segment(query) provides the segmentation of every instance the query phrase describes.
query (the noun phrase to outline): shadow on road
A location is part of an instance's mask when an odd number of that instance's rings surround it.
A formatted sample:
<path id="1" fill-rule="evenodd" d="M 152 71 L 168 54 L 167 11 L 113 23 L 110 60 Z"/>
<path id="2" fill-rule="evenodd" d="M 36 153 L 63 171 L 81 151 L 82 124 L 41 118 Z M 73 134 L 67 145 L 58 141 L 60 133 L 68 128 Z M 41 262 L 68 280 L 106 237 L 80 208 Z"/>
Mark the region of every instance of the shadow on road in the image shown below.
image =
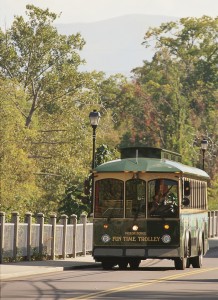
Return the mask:
<path id="1" fill-rule="evenodd" d="M 208 258 L 218 258 L 218 247 L 214 247 L 210 249 L 209 249 L 205 256 L 203 257 Z"/>

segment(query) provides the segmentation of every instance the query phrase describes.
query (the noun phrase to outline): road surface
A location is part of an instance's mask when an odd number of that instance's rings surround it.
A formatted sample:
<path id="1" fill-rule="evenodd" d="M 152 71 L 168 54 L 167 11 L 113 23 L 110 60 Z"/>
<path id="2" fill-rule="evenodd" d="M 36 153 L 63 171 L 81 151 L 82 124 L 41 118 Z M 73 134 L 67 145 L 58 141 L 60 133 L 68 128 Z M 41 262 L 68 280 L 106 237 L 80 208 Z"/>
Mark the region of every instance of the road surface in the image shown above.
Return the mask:
<path id="1" fill-rule="evenodd" d="M 156 299 L 165 299 L 169 300 L 176 299 L 190 299 L 195 300 L 218 299 L 218 248 L 212 248 L 203 260 L 203 267 L 199 269 L 191 267 L 183 271 L 175 270 L 173 261 L 163 260 L 150 260 L 142 261 L 138 270 L 119 270 L 117 267 L 110 271 L 106 271 L 100 268 L 78 269 L 70 270 L 56 273 L 33 276 L 19 278 L 2 282 L 1 285 L 1 300 L 25 300 L 39 300 L 44 299 L 48 300 L 77 299 L 111 299 L 115 300 L 128 299 Z"/>

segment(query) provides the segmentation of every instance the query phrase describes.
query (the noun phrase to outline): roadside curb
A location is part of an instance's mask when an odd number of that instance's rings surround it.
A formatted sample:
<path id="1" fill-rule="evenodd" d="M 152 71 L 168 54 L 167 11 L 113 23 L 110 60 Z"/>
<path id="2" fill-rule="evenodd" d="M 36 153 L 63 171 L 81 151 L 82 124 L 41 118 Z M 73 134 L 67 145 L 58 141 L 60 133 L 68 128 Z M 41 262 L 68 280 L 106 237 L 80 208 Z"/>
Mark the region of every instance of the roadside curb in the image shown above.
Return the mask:
<path id="1" fill-rule="evenodd" d="M 41 267 L 35 267 L 31 270 L 23 270 L 19 272 L 15 272 L 6 274 L 1 274 L 1 270 L 0 273 L 0 280 L 14 279 L 28 276 L 35 275 L 41 275 L 45 274 L 52 273 L 67 271 L 74 270 L 95 268 L 99 268 L 101 267 L 101 263 L 96 263 L 88 264 L 84 263 L 84 264 L 61 267 L 51 267 L 47 268 Z"/>
<path id="2" fill-rule="evenodd" d="M 62 267 L 58 267 L 56 268 L 47 269 L 39 270 L 35 270 L 35 269 L 31 271 L 24 271 L 15 273 L 5 274 L 0 274 L 0 280 L 14 279 L 19 278 L 25 277 L 28 276 L 41 275 L 51 273 L 55 273 L 63 271 L 63 269 Z"/>

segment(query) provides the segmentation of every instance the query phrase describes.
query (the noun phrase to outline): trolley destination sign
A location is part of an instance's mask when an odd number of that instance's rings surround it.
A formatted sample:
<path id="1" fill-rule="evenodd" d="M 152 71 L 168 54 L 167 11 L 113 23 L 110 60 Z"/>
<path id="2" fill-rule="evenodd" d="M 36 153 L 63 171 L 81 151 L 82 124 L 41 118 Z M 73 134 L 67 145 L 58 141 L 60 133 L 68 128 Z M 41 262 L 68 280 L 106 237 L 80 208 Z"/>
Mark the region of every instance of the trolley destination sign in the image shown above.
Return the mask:
<path id="1" fill-rule="evenodd" d="M 113 236 L 112 238 L 112 242 L 123 242 L 121 241 L 126 242 L 159 242 L 161 238 L 158 236 Z"/>

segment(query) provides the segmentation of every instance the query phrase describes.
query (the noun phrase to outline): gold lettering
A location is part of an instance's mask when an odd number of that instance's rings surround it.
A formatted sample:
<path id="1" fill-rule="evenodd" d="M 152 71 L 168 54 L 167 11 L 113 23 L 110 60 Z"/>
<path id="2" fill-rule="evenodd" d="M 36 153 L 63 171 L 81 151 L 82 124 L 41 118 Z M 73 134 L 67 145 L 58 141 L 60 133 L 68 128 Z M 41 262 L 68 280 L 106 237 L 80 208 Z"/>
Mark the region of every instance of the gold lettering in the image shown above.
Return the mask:
<path id="1" fill-rule="evenodd" d="M 112 241 L 119 242 L 121 241 L 121 237 L 114 236 L 113 238 L 112 236 Z"/>
<path id="2" fill-rule="evenodd" d="M 146 235 L 146 232 L 139 232 L 135 231 L 137 232 L 125 232 L 125 235 Z"/>
<path id="3" fill-rule="evenodd" d="M 113 242 L 122 242 L 120 241 L 127 242 L 158 242 L 160 241 L 160 237 L 156 236 L 135 236 L 129 235 L 131 236 L 122 236 L 124 237 L 118 236 L 113 236 L 112 239 Z"/>
<path id="4" fill-rule="evenodd" d="M 150 237 L 147 236 L 143 237 L 138 237 L 138 241 L 141 242 L 159 242 L 160 238 L 161 237 Z"/>
<path id="5" fill-rule="evenodd" d="M 136 242 L 136 238 L 134 235 L 133 237 L 131 236 L 129 237 L 123 237 L 123 240 L 126 242 L 130 242 L 128 241 L 135 242 Z"/>

